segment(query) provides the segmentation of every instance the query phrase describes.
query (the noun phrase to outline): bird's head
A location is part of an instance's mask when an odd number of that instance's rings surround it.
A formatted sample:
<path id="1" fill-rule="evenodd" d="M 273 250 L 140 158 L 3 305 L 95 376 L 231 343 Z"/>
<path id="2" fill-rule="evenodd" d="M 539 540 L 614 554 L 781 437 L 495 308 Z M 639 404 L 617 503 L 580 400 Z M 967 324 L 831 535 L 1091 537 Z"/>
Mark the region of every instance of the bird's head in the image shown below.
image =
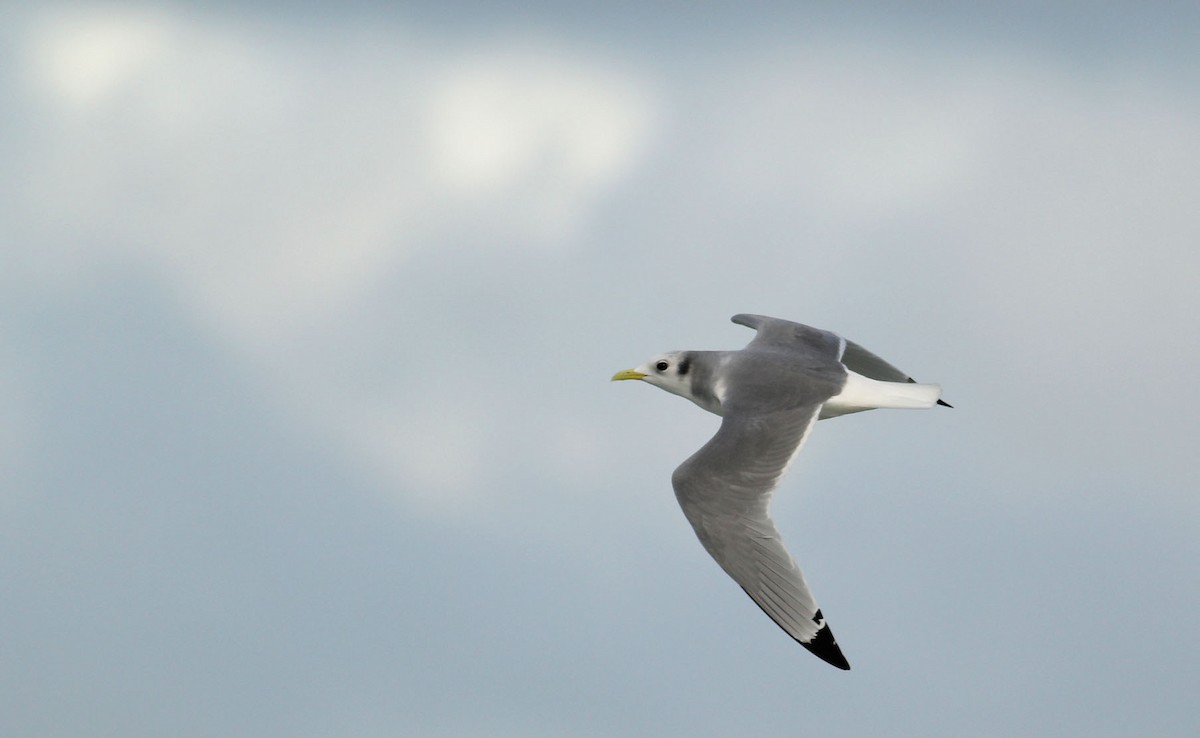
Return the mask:
<path id="1" fill-rule="evenodd" d="M 692 361 L 687 352 L 672 352 L 657 356 L 639 367 L 618 372 L 612 376 L 612 380 L 641 380 L 675 394 L 693 400 L 691 367 Z"/>

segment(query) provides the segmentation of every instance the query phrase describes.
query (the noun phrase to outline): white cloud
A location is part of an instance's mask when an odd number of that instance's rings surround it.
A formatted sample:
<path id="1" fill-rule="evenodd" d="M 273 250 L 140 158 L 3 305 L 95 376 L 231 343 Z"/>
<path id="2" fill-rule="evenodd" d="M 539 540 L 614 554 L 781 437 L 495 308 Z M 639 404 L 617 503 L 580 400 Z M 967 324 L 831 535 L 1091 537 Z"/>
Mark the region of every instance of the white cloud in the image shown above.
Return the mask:
<path id="1" fill-rule="evenodd" d="M 150 64 L 167 52 L 176 31 L 168 18 L 158 13 L 117 8 L 91 9 L 80 8 L 72 13 L 51 14 L 43 20 L 37 38 L 31 45 L 31 66 L 39 83 L 66 105 L 82 110 L 96 106 L 111 98 Z"/>
<path id="2" fill-rule="evenodd" d="M 597 198 L 628 173 L 653 126 L 653 99 L 630 74 L 568 50 L 516 41 L 469 53 L 415 42 L 402 34 L 348 30 L 330 47 L 315 47 L 301 36 L 248 34 L 243 27 L 126 9 L 122 14 L 57 15 L 33 25 L 27 45 L 30 76 L 40 93 L 58 106 L 59 127 L 40 136 L 42 170 L 34 172 L 37 200 L 56 203 L 61 226 L 91 233 L 101 224 L 109 246 L 92 242 L 91 249 L 133 248 L 161 261 L 170 274 L 218 305 L 233 299 L 233 312 L 252 312 L 279 300 L 279 318 L 310 300 L 325 305 L 360 288 L 405 254 L 435 240 L 470 208 L 512 235 L 498 244 L 559 241 L 584 223 Z"/>
<path id="3" fill-rule="evenodd" d="M 573 237 L 586 219 L 583 209 L 628 172 L 645 145 L 652 104 L 646 93 L 616 69 L 574 58 L 570 54 L 529 47 L 507 45 L 476 52 L 452 65 L 437 81 L 428 110 L 427 122 L 434 179 L 448 196 L 469 206 L 514 213 L 530 235 L 540 242 L 557 242 Z"/>
<path id="4" fill-rule="evenodd" d="M 41 248 L 18 252 L 9 279 L 65 290 L 103 269 L 132 269 L 156 275 L 213 334 L 259 369 L 269 389 L 309 424 L 336 436 L 340 445 L 407 489 L 420 506 L 454 508 L 453 496 L 477 487 L 478 431 L 489 419 L 425 408 L 399 378 L 367 391 L 346 378 L 346 367 L 376 339 L 369 305 L 413 256 L 457 240 L 458 248 L 515 250 L 568 246 L 584 228 L 598 202 L 630 172 L 654 127 L 654 98 L 634 75 L 605 60 L 535 40 L 513 39 L 467 50 L 415 38 L 397 28 L 365 29 L 348 24 L 320 44 L 300 33 L 223 21 L 221 16 L 189 16 L 128 8 L 118 11 L 72 11 L 33 17 L 25 40 L 27 82 L 54 122 L 33 135 L 21 210 L 40 214 L 22 227 Z"/>
<path id="5" fill-rule="evenodd" d="M 435 176 L 455 191 L 493 197 L 529 178 L 550 183 L 578 178 L 583 185 L 604 184 L 627 173 L 643 143 L 648 105 L 645 94 L 614 70 L 581 62 L 564 55 L 525 48 L 510 50 L 502 47 L 486 52 L 475 52 L 470 59 L 456 64 L 439 80 L 429 108 L 429 136 L 433 146 Z"/>

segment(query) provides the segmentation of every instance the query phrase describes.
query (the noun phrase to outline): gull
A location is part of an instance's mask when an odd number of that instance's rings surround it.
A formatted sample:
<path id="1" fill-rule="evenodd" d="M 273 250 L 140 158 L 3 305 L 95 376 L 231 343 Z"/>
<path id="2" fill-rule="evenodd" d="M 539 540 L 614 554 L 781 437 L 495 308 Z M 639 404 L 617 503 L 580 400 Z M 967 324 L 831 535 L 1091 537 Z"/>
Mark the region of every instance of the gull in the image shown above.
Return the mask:
<path id="1" fill-rule="evenodd" d="M 756 337 L 741 351 L 680 351 L 661 354 L 638 368 L 617 372 L 611 380 L 640 380 L 682 397 L 723 418 L 716 435 L 674 471 L 671 481 L 681 508 L 706 551 L 774 622 L 813 654 L 834 666 L 847 671 L 850 667 L 798 567 L 784 545 L 769 513 L 770 498 L 818 420 L 878 408 L 928 408 L 936 404 L 951 407 L 940 399 L 939 385 L 917 383 L 908 375 L 862 347 L 831 332 L 777 318 L 739 313 L 731 321 L 756 330 Z"/>

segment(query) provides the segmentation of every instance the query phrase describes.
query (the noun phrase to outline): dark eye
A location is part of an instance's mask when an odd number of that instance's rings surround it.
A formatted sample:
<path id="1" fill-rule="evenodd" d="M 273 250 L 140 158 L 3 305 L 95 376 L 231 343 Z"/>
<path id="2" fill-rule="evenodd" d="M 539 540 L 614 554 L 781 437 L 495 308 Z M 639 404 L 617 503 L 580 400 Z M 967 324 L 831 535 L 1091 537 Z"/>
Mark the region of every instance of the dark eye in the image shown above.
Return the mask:
<path id="1" fill-rule="evenodd" d="M 656 369 L 661 372 L 666 371 L 669 367 L 669 363 L 666 361 L 658 361 L 655 366 Z"/>

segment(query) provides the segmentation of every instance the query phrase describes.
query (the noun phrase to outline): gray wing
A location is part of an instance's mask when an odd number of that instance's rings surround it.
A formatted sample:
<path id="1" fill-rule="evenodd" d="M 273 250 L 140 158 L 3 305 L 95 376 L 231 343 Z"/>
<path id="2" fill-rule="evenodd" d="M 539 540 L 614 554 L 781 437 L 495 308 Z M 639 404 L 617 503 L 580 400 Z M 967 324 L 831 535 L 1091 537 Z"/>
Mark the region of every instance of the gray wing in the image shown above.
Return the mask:
<path id="1" fill-rule="evenodd" d="M 747 348 L 779 348 L 803 353 L 817 360 L 836 363 L 841 358 L 844 342 L 841 337 L 831 332 L 781 319 L 766 316 L 749 314 L 738 314 L 731 318 L 732 322 L 755 329 L 757 333 L 754 339 L 748 344 Z"/>
<path id="2" fill-rule="evenodd" d="M 788 553 L 768 512 L 771 495 L 817 419 L 819 404 L 811 404 L 766 415 L 726 415 L 715 437 L 675 470 L 672 479 L 677 499 L 704 547 L 717 562 L 782 629 L 820 658 L 841 669 L 850 669 L 797 565 Z"/>
<path id="3" fill-rule="evenodd" d="M 841 358 L 843 364 L 852 371 L 875 380 L 893 382 L 916 382 L 909 375 L 854 342 L 846 340 L 844 353 Z"/>
<path id="4" fill-rule="evenodd" d="M 916 383 L 914 379 L 901 370 L 859 345 L 831 332 L 773 317 L 750 314 L 738 314 L 731 318 L 732 322 L 755 329 L 758 335 L 748 344 L 747 349 L 768 348 L 785 349 L 803 357 L 808 369 L 828 373 L 835 378 L 840 374 L 840 366 L 872 379 L 883 381 Z M 953 407 L 940 398 L 936 404 L 948 407 Z"/>

